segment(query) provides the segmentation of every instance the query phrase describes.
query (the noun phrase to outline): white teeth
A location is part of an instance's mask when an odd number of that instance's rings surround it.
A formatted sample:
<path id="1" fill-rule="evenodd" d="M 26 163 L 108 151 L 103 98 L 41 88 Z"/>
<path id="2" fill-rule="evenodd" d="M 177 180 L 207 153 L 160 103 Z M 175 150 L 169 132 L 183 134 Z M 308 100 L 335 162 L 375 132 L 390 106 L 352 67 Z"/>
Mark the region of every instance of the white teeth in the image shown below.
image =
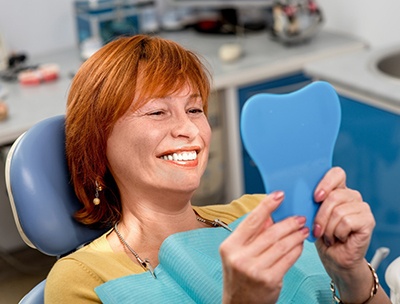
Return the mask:
<path id="1" fill-rule="evenodd" d="M 189 152 L 175 153 L 167 155 L 165 155 L 162 157 L 164 160 L 177 161 L 184 161 L 195 160 L 197 157 L 197 152 L 195 151 L 191 151 Z"/>

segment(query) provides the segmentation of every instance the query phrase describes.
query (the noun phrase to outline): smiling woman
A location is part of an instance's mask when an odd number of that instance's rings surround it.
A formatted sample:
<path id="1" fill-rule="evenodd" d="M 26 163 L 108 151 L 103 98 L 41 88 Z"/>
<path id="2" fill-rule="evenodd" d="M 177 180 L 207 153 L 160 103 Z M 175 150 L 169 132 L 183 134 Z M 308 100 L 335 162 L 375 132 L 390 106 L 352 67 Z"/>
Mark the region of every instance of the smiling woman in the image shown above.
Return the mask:
<path id="1" fill-rule="evenodd" d="M 364 259 L 374 225 L 374 219 L 368 206 L 357 192 L 346 187 L 346 174 L 339 168 L 334 168 L 326 173 L 315 189 L 314 198 L 321 206 L 315 218 L 312 232 L 305 225 L 305 216 L 291 216 L 275 223 L 270 215 L 283 201 L 285 194 L 279 191 L 265 195 L 246 195 L 228 204 L 197 207 L 192 205 L 193 194 L 199 186 L 208 161 L 211 131 L 207 116 L 210 81 L 209 74 L 197 55 L 174 42 L 153 36 L 138 35 L 118 39 L 107 44 L 84 63 L 73 80 L 68 99 L 66 119 L 66 154 L 73 187 L 83 206 L 75 215 L 77 220 L 86 225 L 110 227 L 108 232 L 77 251 L 58 260 L 49 274 L 45 290 L 45 303 L 134 303 L 138 302 L 199 303 L 291 303 L 327 303 L 334 297 L 328 285 L 331 277 L 334 291 L 338 290 L 343 301 L 351 303 L 390 303 L 376 282 L 373 270 Z M 311 232 L 317 240 L 315 244 L 305 241 Z"/>
<path id="2" fill-rule="evenodd" d="M 160 203 L 159 197 L 165 197 L 170 192 L 182 191 L 182 200 L 189 201 L 194 192 L 199 186 L 201 177 L 206 167 L 211 134 L 211 130 L 203 110 L 203 101 L 198 94 L 193 95 L 189 86 L 184 86 L 183 89 L 165 98 L 158 98 L 152 99 L 135 111 L 128 111 L 116 122 L 111 133 L 108 138 L 106 152 L 110 171 L 120 190 L 121 201 L 131 200 L 139 201 L 144 197 L 154 196 L 148 203 Z M 188 155 L 192 155 L 192 159 L 188 159 Z M 136 132 L 141 130 L 145 132 Z"/>
<path id="3" fill-rule="evenodd" d="M 77 195 L 84 204 L 84 208 L 76 215 L 78 219 L 86 224 L 97 224 L 114 222 L 118 219 L 120 211 L 119 191 L 107 167 L 106 152 L 107 140 L 115 125 L 122 116 L 127 116 L 128 110 L 135 112 L 137 116 L 145 110 L 140 108 L 154 98 L 166 98 L 186 85 L 190 86 L 199 97 L 202 111 L 207 115 L 207 104 L 210 88 L 210 78 L 209 74 L 198 58 L 192 53 L 181 48 L 175 43 L 171 41 L 166 43 L 159 39 L 155 39 L 145 36 L 137 36 L 129 39 L 121 39 L 110 43 L 85 62 L 74 79 L 69 96 L 66 123 L 66 148 L 72 177 Z M 92 196 L 95 190 L 95 180 L 105 190 L 100 193 L 108 203 L 94 209 L 92 202 Z M 147 106 L 148 115 L 156 116 L 158 109 L 150 108 L 155 102 L 151 102 Z M 85 136 L 81 136 L 83 129 Z"/>

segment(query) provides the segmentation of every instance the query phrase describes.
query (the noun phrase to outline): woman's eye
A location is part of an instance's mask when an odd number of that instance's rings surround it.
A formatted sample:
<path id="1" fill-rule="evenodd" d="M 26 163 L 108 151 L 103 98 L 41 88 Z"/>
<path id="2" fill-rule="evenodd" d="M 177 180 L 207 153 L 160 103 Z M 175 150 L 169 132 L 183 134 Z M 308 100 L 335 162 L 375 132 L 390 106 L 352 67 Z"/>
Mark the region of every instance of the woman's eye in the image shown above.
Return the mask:
<path id="1" fill-rule="evenodd" d="M 203 109 L 201 108 L 192 108 L 194 109 L 190 109 L 188 112 L 192 114 L 203 113 Z"/>
<path id="2" fill-rule="evenodd" d="M 165 111 L 156 111 L 148 113 L 148 115 L 153 116 L 159 116 L 165 113 L 163 112 Z"/>

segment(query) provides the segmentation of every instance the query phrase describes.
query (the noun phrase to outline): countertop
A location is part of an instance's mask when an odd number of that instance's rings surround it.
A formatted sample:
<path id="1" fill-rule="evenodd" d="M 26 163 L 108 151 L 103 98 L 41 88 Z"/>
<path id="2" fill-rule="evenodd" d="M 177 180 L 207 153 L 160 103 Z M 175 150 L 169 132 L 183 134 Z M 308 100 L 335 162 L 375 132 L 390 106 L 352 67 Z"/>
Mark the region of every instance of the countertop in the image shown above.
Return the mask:
<path id="1" fill-rule="evenodd" d="M 177 34 L 175 33 L 165 33 L 161 36 L 175 41 L 203 56 L 210 65 L 212 73 L 214 77 L 214 88 L 219 89 L 231 86 L 242 86 L 287 74 L 296 71 L 301 71 L 305 64 L 313 61 L 340 55 L 363 49 L 365 44 L 353 37 L 342 35 L 327 31 L 322 31 L 313 39 L 306 43 L 293 46 L 286 46 L 273 40 L 269 37 L 268 33 L 264 32 L 247 35 L 243 38 L 236 38 L 231 36 L 198 34 L 189 31 Z M 242 45 L 244 55 L 237 61 L 230 63 L 223 63 L 218 56 L 218 50 L 224 43 L 238 42 Z"/>
<path id="2" fill-rule="evenodd" d="M 360 41 L 352 37 L 328 32 L 323 30 L 315 37 L 310 42 L 295 46 L 285 46 L 275 41 L 271 40 L 266 32 L 253 33 L 240 38 L 230 36 L 201 34 L 189 31 L 162 33 L 161 36 L 178 42 L 199 54 L 209 63 L 210 70 L 213 75 L 213 89 L 219 89 L 234 88 L 261 81 L 302 70 L 305 64 L 325 58 L 331 58 L 338 55 L 355 51 L 360 51 L 365 45 Z M 54 82 L 41 84 L 37 86 L 23 86 L 17 83 L 1 83 L 8 93 L 5 100 L 9 108 L 9 118 L 0 122 L 0 145 L 12 143 L 17 137 L 37 122 L 48 117 L 64 113 L 67 96 L 72 74 L 76 72 L 81 62 L 77 47 L 33 58 L 29 61 L 33 64 L 46 63 L 56 63 L 61 67 L 60 78 Z M 218 51 L 221 45 L 235 41 L 241 43 L 244 54 L 238 61 L 230 63 L 223 63 L 218 56 Z"/>
<path id="3" fill-rule="evenodd" d="M 311 76 L 320 79 L 325 80 L 336 86 L 339 91 L 343 91 L 346 94 L 355 95 L 359 97 L 361 101 L 393 112 L 400 113 L 400 79 L 396 79 L 386 75 L 377 70 L 376 63 L 383 57 L 396 51 L 400 52 L 400 45 L 392 45 L 381 48 L 366 48 L 356 53 L 351 53 L 334 57 L 327 60 L 319 60 L 309 63 L 304 66 L 304 71 Z"/>
<path id="4" fill-rule="evenodd" d="M 2 82 L 0 83 L 4 91 L 5 98 L 4 99 L 9 109 L 9 114 L 7 119 L 0 122 L 0 145 L 12 143 L 15 139 L 37 122 L 49 117 L 65 113 L 67 95 L 72 76 L 79 67 L 81 63 L 78 51 L 75 48 L 37 57 L 29 61 L 33 64 L 56 63 L 60 66 L 60 74 L 57 80 L 35 86 L 23 86 L 18 83 Z"/>

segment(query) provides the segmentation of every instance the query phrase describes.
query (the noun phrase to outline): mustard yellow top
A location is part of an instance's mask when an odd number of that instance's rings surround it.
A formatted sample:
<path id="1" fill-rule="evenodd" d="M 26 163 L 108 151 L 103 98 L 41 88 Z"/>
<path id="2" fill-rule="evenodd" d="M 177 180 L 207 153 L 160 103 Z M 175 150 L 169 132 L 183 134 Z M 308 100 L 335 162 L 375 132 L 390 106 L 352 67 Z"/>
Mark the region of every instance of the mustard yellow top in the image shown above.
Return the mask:
<path id="1" fill-rule="evenodd" d="M 66 303 L 101 303 L 94 290 L 98 286 L 110 280 L 134 274 L 144 272 L 143 268 L 131 260 L 125 252 L 114 252 L 107 241 L 106 237 L 112 230 L 106 233 L 86 246 L 71 254 L 57 261 L 50 272 L 47 278 L 45 290 L 45 303 L 55 303 L 59 304 Z M 216 205 L 200 207 L 193 207 L 200 216 L 212 220 L 218 218 L 228 224 L 254 209 L 265 195 L 246 195 L 226 205 Z"/>

